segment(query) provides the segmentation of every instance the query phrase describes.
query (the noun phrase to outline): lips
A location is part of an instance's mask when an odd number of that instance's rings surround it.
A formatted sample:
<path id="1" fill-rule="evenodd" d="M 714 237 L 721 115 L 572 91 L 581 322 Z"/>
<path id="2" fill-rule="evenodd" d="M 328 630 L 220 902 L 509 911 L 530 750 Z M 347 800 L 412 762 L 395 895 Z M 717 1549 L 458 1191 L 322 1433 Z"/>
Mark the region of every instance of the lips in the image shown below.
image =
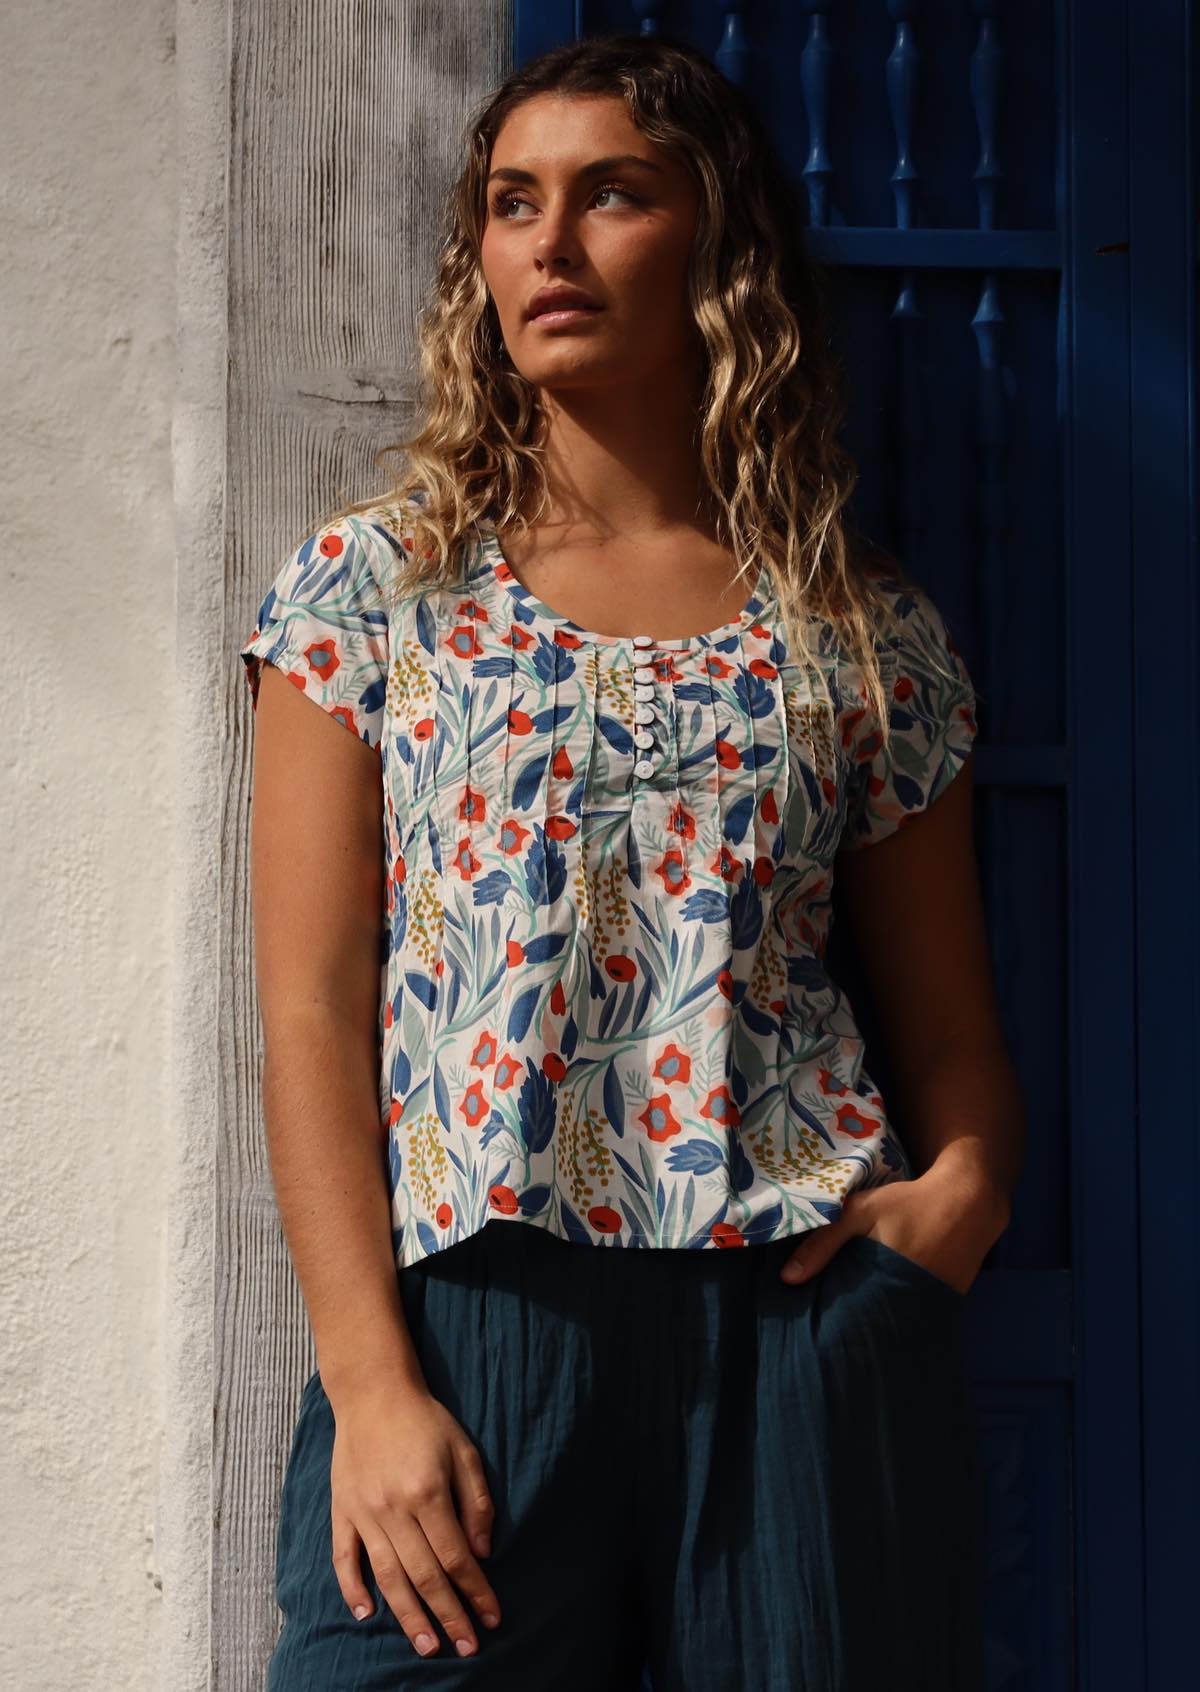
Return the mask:
<path id="1" fill-rule="evenodd" d="M 581 291 L 570 288 L 561 287 L 553 289 L 541 290 L 534 295 L 529 307 L 528 315 L 531 320 L 549 312 L 582 309 L 587 310 L 597 310 L 601 309 L 598 303 Z"/>

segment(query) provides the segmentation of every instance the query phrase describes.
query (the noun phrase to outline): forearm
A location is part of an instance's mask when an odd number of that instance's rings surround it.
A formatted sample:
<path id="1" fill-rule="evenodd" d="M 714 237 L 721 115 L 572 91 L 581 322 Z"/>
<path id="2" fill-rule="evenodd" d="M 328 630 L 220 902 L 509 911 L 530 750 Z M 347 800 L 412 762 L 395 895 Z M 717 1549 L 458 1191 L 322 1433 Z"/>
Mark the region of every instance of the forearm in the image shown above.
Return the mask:
<path id="1" fill-rule="evenodd" d="M 322 1383 L 331 1401 L 366 1382 L 391 1381 L 398 1391 L 424 1390 L 424 1380 L 405 1318 L 391 1242 L 391 1220 L 385 1168 L 386 1144 L 380 1121 L 372 1048 L 332 1012 L 318 1011 L 293 1017 L 270 1032 L 263 1072 L 263 1096 L 271 1170 L 284 1233 L 313 1331 Z"/>
<path id="2" fill-rule="evenodd" d="M 1025 1156 L 1025 1109 L 1018 1079 L 1004 1048 L 978 1050 L 958 1047 L 947 1052 L 921 1076 L 908 1078 L 903 1089 L 904 1140 L 916 1175 L 933 1172 L 962 1203 L 994 1213 L 997 1236 L 1007 1224 Z"/>

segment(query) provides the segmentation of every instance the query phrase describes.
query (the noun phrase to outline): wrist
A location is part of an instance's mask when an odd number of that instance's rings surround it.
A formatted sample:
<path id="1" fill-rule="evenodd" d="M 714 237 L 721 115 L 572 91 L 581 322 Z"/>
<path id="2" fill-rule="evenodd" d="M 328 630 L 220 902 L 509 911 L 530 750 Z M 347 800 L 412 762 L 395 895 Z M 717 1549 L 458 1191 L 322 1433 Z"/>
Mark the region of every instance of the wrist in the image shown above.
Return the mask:
<path id="1" fill-rule="evenodd" d="M 980 1163 L 978 1159 L 949 1147 L 939 1154 L 923 1176 L 928 1186 L 938 1191 L 947 1207 L 960 1219 L 970 1222 L 973 1228 L 988 1234 L 993 1243 L 1005 1231 L 1011 1218 L 1011 1197 L 1004 1183 Z"/>

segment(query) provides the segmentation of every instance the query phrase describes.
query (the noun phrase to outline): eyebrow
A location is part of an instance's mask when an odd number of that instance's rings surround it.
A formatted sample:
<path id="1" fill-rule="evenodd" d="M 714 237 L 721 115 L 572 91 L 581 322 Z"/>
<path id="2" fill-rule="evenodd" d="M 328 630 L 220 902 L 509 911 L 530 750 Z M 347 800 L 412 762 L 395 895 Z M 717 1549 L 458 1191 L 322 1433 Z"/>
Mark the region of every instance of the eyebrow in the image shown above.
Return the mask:
<path id="1" fill-rule="evenodd" d="M 582 177 L 604 173 L 624 166 L 635 165 L 660 175 L 665 174 L 659 165 L 642 156 L 626 153 L 597 159 L 580 167 L 575 175 Z M 537 183 L 536 173 L 515 167 L 499 167 L 488 176 L 488 182 L 498 178 L 508 181 L 531 184 Z"/>

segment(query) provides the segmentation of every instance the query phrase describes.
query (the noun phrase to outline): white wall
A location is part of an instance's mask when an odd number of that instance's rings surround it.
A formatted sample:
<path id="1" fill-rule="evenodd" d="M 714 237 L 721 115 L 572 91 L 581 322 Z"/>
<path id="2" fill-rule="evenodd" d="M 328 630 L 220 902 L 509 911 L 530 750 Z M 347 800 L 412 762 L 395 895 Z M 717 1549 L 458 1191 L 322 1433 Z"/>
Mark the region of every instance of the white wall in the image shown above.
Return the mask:
<path id="1" fill-rule="evenodd" d="M 4 1692 L 193 1692 L 260 1685 L 264 1641 L 274 1625 L 269 1548 L 288 1427 L 257 1437 L 287 1383 L 265 1392 L 254 1371 L 260 1348 L 243 1296 L 267 1259 L 230 1248 L 240 1205 L 259 1216 L 262 1196 L 229 1148 L 252 1148 L 257 1128 L 245 1010 L 244 916 L 246 691 L 236 652 L 274 554 L 256 555 L 246 582 L 247 526 L 270 508 L 266 493 L 244 512 L 230 497 L 230 284 L 259 272 L 230 266 L 230 217 L 231 78 L 280 55 L 288 75 L 339 18 L 313 10 L 301 35 L 265 0 L 11 0 L 0 15 L 0 344 L 6 354 L 0 432 L 5 818 L 0 900 L 3 1146 L 0 1191 L 0 1688 Z M 433 250 L 397 241 L 388 217 L 432 227 L 468 105 L 502 74 L 511 41 L 511 5 L 457 0 L 433 12 L 411 0 L 389 0 L 369 21 L 380 42 L 377 83 L 352 72 L 343 98 L 361 127 L 352 145 L 396 150 L 407 173 L 368 236 L 377 280 L 350 301 L 373 382 L 384 387 Z M 257 265 L 293 267 L 312 234 L 302 216 L 294 230 L 251 224 Z M 287 1354 L 296 1351 L 297 1301 L 273 1279 L 265 1292 Z M 303 485 L 287 496 L 288 530 L 330 495 Z M 357 465 L 375 445 L 351 411 L 343 457 Z M 306 369 L 299 384 L 315 417 L 343 391 L 322 395 Z M 270 75 L 254 120 L 275 112 Z"/>
<path id="2" fill-rule="evenodd" d="M 176 195 L 175 6 L 164 0 L 58 0 L 50 7 L 10 0 L 0 23 L 2 449 L 0 453 L 5 817 L 1 920 L 3 1169 L 0 1188 L 0 1685 L 22 1692 L 130 1692 L 159 1684 L 160 1574 L 155 1537 L 162 1415 L 162 1299 L 171 1072 L 174 589 L 172 425 L 176 345 L 175 290 Z"/>

